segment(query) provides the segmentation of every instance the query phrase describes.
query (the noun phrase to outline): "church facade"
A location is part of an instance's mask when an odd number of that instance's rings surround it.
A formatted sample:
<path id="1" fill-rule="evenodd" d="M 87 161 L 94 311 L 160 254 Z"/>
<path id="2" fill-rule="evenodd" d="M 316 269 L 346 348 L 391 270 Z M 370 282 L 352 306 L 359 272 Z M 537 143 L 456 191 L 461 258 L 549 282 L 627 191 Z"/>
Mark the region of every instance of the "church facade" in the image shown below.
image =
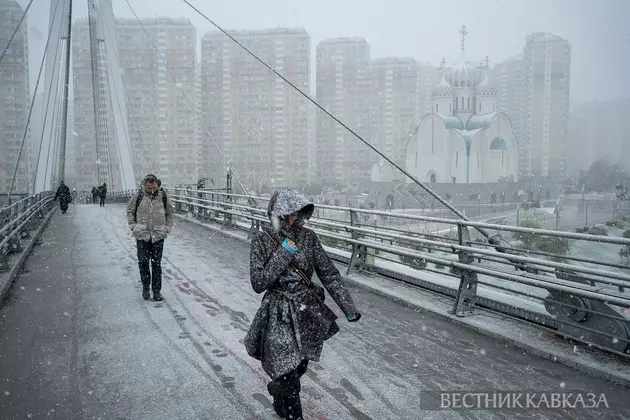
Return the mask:
<path id="1" fill-rule="evenodd" d="M 491 183 L 503 180 L 517 181 L 518 171 L 518 145 L 509 116 L 496 110 L 496 90 L 488 78 L 488 66 L 476 64 L 465 60 L 464 49 L 465 26 L 462 30 L 462 54 L 460 62 L 446 72 L 443 59 L 441 81 L 434 86 L 431 97 L 432 112 L 422 116 L 407 144 L 405 162 L 406 170 L 421 181 L 432 183 Z"/>

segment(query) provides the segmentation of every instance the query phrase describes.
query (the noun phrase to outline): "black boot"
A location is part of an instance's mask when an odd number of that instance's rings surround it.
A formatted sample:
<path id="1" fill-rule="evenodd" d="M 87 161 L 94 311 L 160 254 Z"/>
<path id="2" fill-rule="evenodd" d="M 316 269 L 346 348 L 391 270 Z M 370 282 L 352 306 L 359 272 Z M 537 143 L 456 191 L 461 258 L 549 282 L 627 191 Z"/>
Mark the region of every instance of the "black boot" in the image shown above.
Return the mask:
<path id="1" fill-rule="evenodd" d="M 142 298 L 145 300 L 149 300 L 150 298 L 150 293 L 148 288 L 143 288 L 142 294 Z"/>
<path id="2" fill-rule="evenodd" d="M 271 381 L 267 384 L 267 388 L 268 392 L 273 398 L 273 407 L 275 412 L 279 417 L 284 418 L 286 417 L 286 413 L 284 410 L 281 398 L 280 397 L 280 386 L 278 382 Z"/>
<path id="3" fill-rule="evenodd" d="M 162 301 L 164 300 L 160 292 L 155 292 L 154 291 L 153 296 L 154 301 Z"/>
<path id="4" fill-rule="evenodd" d="M 278 381 L 283 411 L 286 419 L 297 420 L 303 420 L 303 416 L 300 395 L 301 387 L 300 380 L 300 376 L 296 369 L 278 379 Z"/>

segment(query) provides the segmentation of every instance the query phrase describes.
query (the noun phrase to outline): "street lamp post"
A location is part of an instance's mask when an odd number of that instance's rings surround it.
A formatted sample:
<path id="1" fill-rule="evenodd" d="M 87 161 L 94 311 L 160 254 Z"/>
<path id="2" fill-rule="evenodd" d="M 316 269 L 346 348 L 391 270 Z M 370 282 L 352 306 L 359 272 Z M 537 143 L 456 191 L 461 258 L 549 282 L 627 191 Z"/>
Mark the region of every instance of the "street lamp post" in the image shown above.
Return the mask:
<path id="1" fill-rule="evenodd" d="M 588 200 L 585 200 L 585 227 L 588 227 Z"/>

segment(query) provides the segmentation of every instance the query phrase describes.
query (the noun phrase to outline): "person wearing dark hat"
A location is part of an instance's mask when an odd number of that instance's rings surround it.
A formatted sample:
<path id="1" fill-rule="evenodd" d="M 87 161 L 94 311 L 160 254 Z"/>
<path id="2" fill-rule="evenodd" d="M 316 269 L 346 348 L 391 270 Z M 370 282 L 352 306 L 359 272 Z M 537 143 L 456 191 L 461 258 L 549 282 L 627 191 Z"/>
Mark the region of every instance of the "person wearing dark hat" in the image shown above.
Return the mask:
<path id="1" fill-rule="evenodd" d="M 153 300 L 158 301 L 164 300 L 161 294 L 162 272 L 161 264 L 164 242 L 172 228 L 174 209 L 172 203 L 164 190 L 157 185 L 159 181 L 155 175 L 149 174 L 144 179 L 140 190 L 130 201 L 127 208 L 127 215 L 128 223 L 132 233 L 136 240 L 139 270 L 143 288 L 142 297 L 146 300 L 150 299 L 150 288 L 153 293 Z"/>

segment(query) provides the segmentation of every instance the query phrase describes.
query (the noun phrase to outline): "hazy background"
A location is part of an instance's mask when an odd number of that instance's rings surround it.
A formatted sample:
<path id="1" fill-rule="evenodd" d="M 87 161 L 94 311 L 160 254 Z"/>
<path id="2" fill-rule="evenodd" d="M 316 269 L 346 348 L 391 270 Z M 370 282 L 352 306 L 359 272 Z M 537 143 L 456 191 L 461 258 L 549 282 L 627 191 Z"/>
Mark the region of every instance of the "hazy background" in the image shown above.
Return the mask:
<path id="1" fill-rule="evenodd" d="M 466 43 L 467 58 L 477 60 L 489 55 L 491 66 L 522 51 L 526 34 L 533 32 L 551 32 L 569 40 L 572 45 L 571 103 L 630 98 L 630 27 L 628 23 L 630 0 L 449 0 L 431 1 L 409 0 L 230 0 L 191 0 L 192 4 L 225 29 L 255 29 L 281 27 L 303 27 L 312 37 L 313 68 L 315 63 L 315 46 L 320 40 L 333 37 L 356 36 L 365 38 L 371 47 L 372 58 L 389 56 L 412 57 L 421 62 L 430 62 L 437 66 L 443 55 L 451 65 L 459 59 L 460 26 L 465 23 L 469 32 Z M 214 28 L 181 0 L 130 0 L 140 18 L 161 16 L 189 18 L 197 28 L 199 37 Z M 35 79 L 46 40 L 50 0 L 35 0 L 28 15 L 31 79 Z M 115 16 L 134 18 L 125 0 L 113 0 Z M 87 16 L 87 0 L 73 0 L 73 19 Z M 28 0 L 18 0 L 24 8 Z"/>

